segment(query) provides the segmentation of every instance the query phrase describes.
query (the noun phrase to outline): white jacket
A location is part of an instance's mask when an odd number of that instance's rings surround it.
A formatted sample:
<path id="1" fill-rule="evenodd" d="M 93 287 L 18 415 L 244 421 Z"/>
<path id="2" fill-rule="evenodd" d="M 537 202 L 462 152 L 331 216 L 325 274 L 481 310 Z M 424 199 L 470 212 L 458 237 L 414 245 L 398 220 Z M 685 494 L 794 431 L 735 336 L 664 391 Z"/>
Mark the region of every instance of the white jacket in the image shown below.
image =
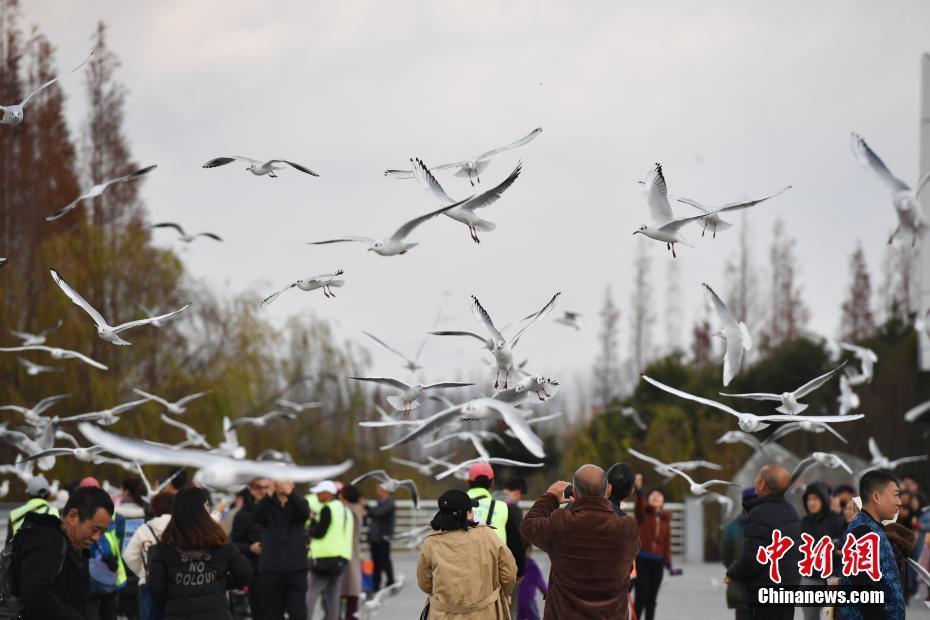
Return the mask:
<path id="1" fill-rule="evenodd" d="M 139 583 L 143 585 L 146 581 L 146 571 L 145 564 L 148 551 L 150 547 L 158 543 L 160 537 L 171 518 L 170 513 L 152 519 L 135 531 L 123 555 L 124 562 L 139 578 Z"/>

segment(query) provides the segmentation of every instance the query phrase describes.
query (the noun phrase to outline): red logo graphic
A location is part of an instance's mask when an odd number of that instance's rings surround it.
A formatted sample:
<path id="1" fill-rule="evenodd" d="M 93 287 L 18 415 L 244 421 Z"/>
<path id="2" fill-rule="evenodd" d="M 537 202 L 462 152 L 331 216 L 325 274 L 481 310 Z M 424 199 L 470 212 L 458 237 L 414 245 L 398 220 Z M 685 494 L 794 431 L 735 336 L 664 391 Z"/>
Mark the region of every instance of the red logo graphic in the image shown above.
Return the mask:
<path id="1" fill-rule="evenodd" d="M 880 581 L 882 577 L 879 561 L 879 538 L 877 533 L 870 531 L 857 539 L 852 533 L 847 534 L 846 540 L 842 548 L 842 561 L 843 565 L 842 572 L 843 576 L 853 576 L 864 572 L 874 581 Z"/>
<path id="2" fill-rule="evenodd" d="M 804 557 L 798 563 L 800 575 L 812 578 L 814 570 L 819 571 L 821 578 L 827 579 L 833 572 L 833 555 L 834 545 L 830 537 L 825 535 L 815 543 L 815 539 L 807 533 L 801 533 L 802 543 L 798 548 Z"/>
<path id="3" fill-rule="evenodd" d="M 769 577 L 772 582 L 777 583 L 781 583 L 781 576 L 778 566 L 778 562 L 788 551 L 795 543 L 788 537 L 782 536 L 781 530 L 775 529 L 772 533 L 772 543 L 767 546 L 760 546 L 757 551 L 756 559 L 761 565 L 770 564 L 769 569 Z"/>

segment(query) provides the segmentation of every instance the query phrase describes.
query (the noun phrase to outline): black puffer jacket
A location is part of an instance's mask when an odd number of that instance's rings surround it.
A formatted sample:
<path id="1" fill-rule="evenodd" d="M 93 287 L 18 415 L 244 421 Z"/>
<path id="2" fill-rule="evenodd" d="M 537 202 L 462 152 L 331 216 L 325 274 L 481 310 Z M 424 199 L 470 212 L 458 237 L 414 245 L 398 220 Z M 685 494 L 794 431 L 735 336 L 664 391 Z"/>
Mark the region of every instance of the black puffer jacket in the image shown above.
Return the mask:
<path id="1" fill-rule="evenodd" d="M 756 558 L 759 547 L 766 547 L 772 544 L 772 532 L 776 529 L 780 530 L 782 536 L 790 538 L 794 543 L 785 555 L 778 562 L 782 585 L 796 585 L 800 583 L 800 576 L 798 564 L 801 558 L 798 548 L 800 544 L 800 518 L 794 507 L 786 501 L 783 495 L 769 495 L 744 501 L 743 508 L 748 513 L 745 521 L 743 546 L 740 558 L 731 564 L 727 572 L 728 577 L 746 584 L 751 593 L 754 587 L 773 585 L 769 577 L 769 564 L 760 564 Z"/>
<path id="2" fill-rule="evenodd" d="M 835 548 L 841 548 L 846 526 L 845 520 L 841 514 L 833 512 L 830 507 L 830 492 L 823 482 L 813 482 L 806 487 L 802 500 L 807 513 L 801 520 L 801 532 L 809 534 L 815 541 L 819 540 L 824 536 L 828 536 L 833 542 Z M 812 494 L 820 498 L 822 505 L 820 511 L 813 513 L 807 512 L 807 497 Z M 795 544 L 802 544 L 799 539 Z"/>
<path id="3" fill-rule="evenodd" d="M 17 536 L 12 572 L 14 594 L 18 594 L 21 603 L 23 620 L 48 618 L 81 620 L 87 616 L 90 599 L 90 585 L 88 569 L 88 556 L 78 551 L 67 541 L 59 518 L 51 515 L 30 513 L 24 519 L 23 530 Z M 62 550 L 66 555 L 62 562 Z"/>
<path id="4" fill-rule="evenodd" d="M 226 590 L 240 588 L 248 584 L 251 577 L 251 566 L 249 561 L 232 542 L 222 546 L 203 551 L 181 551 L 171 546 L 163 544 L 154 545 L 149 549 L 147 584 L 156 603 L 162 607 L 165 619 L 182 618 L 194 620 L 232 620 Z"/>
<path id="5" fill-rule="evenodd" d="M 253 554 L 250 549 L 251 545 L 262 540 L 263 527 L 255 521 L 255 513 L 257 504 L 251 494 L 247 494 L 244 498 L 244 503 L 233 519 L 232 530 L 229 538 L 252 563 L 253 572 L 257 571 L 260 559 L 260 555 Z"/>

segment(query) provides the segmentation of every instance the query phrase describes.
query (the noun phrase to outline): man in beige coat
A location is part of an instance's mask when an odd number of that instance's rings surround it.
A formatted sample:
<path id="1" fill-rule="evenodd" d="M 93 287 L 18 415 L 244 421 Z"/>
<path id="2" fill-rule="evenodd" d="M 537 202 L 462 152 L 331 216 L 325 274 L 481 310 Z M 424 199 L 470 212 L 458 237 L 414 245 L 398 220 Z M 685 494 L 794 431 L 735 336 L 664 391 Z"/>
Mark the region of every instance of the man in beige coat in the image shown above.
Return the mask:
<path id="1" fill-rule="evenodd" d="M 429 620 L 510 620 L 509 599 L 516 582 L 516 563 L 509 549 L 490 526 L 475 524 L 472 509 L 478 504 L 463 491 L 454 488 L 439 497 L 439 511 L 431 523 L 435 532 L 426 537 L 423 543 L 417 569 L 418 586 L 429 595 Z"/>

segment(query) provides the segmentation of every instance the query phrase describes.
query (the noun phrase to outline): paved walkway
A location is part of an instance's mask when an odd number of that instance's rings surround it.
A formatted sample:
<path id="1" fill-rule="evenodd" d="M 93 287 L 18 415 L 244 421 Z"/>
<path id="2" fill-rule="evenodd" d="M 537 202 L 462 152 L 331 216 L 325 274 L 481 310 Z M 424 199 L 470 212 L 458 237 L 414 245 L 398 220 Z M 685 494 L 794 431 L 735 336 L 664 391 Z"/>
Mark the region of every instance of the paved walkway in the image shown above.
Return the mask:
<path id="1" fill-rule="evenodd" d="M 724 587 L 720 581 L 723 576 L 723 567 L 718 564 L 702 564 L 698 565 L 680 565 L 684 572 L 680 577 L 669 577 L 666 572 L 659 596 L 657 615 L 662 620 L 699 617 L 703 620 L 732 620 L 734 614 L 726 608 L 724 597 Z M 406 576 L 406 585 L 400 594 L 387 601 L 376 617 L 380 620 L 408 620 L 416 617 L 425 601 L 425 595 L 417 588 L 415 575 L 416 555 L 409 553 L 395 554 L 395 572 Z M 930 620 L 930 611 L 922 607 L 913 597 L 907 612 L 907 620 Z M 548 563 L 544 554 L 537 552 L 534 557 L 543 570 L 543 574 L 548 576 Z M 800 611 L 796 611 L 795 620 L 802 618 Z M 924 595 L 926 589 L 922 588 L 920 594 Z"/>

